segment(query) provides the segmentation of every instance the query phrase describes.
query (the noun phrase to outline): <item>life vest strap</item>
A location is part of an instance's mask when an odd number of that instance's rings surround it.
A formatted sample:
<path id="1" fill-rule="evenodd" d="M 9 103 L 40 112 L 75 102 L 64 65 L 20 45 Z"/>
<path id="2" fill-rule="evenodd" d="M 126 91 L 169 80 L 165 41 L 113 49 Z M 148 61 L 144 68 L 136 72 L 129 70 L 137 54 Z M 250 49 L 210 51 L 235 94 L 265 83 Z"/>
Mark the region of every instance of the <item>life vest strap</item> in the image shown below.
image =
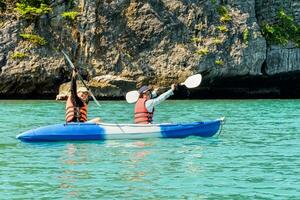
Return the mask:
<path id="1" fill-rule="evenodd" d="M 83 122 L 87 121 L 87 104 L 86 106 L 85 102 L 83 107 L 75 107 L 70 99 L 67 100 L 66 111 L 66 122 Z"/>

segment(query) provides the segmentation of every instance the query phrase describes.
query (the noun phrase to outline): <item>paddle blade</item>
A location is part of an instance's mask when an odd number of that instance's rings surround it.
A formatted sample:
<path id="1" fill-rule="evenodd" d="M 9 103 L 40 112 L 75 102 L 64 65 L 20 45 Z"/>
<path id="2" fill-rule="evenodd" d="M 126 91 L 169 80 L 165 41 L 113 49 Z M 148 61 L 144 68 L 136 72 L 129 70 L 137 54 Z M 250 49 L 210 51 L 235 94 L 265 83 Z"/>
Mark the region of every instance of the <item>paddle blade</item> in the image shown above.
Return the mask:
<path id="1" fill-rule="evenodd" d="M 129 103 L 134 103 L 138 100 L 139 94 L 139 92 L 137 91 L 131 91 L 127 93 L 126 96 L 126 101 Z"/>
<path id="2" fill-rule="evenodd" d="M 192 76 L 191 76 L 187 78 L 183 84 L 184 85 L 188 88 L 194 88 L 199 86 L 202 80 L 202 78 L 201 74 L 197 74 Z"/>

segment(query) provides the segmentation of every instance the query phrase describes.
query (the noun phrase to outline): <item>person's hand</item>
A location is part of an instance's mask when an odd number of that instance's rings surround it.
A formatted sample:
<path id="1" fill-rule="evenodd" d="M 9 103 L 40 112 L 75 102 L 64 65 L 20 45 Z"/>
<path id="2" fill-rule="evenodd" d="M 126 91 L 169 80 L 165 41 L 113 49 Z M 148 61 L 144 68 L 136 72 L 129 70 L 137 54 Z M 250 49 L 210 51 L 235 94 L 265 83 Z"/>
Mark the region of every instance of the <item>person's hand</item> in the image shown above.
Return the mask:
<path id="1" fill-rule="evenodd" d="M 74 69 L 72 72 L 72 77 L 74 77 L 78 74 L 77 73 Z"/>
<path id="2" fill-rule="evenodd" d="M 176 90 L 177 84 L 172 84 L 171 87 L 172 91 L 175 91 Z"/>
<path id="3" fill-rule="evenodd" d="M 156 98 L 158 95 L 158 88 L 155 88 L 151 93 L 152 98 Z"/>

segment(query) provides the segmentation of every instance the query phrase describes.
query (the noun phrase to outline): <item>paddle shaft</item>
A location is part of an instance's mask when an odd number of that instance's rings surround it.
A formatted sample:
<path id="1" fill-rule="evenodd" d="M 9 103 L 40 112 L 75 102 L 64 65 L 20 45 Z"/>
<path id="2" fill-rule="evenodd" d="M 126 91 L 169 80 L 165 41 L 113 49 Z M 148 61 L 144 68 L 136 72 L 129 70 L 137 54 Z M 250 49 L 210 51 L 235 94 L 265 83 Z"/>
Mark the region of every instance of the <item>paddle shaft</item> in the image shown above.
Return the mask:
<path id="1" fill-rule="evenodd" d="M 82 77 L 79 73 L 77 73 L 80 80 L 83 84 L 88 90 L 93 99 L 98 106 L 101 107 L 101 106 L 93 94 L 89 88 L 85 83 Z M 73 64 L 66 53 L 62 50 L 62 52 L 72 68 L 76 71 L 74 72 L 78 72 L 78 71 Z"/>

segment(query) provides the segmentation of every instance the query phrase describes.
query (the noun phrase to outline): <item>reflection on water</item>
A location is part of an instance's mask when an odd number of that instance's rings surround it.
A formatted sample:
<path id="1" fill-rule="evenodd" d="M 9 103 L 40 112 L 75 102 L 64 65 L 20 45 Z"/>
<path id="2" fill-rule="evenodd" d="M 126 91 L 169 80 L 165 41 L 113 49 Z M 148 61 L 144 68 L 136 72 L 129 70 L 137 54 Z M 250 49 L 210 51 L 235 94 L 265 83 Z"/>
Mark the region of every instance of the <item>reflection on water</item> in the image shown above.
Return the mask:
<path id="1" fill-rule="evenodd" d="M 144 150 L 144 147 L 150 147 L 152 143 L 140 141 L 137 141 L 132 144 L 138 148 L 138 151 L 131 153 L 133 154 L 129 156 L 129 161 L 131 162 L 128 162 L 129 166 L 127 167 L 131 167 L 133 169 L 144 169 L 139 167 L 138 165 L 146 159 L 147 158 L 145 157 L 151 154 L 151 151 L 147 150 Z M 131 182 L 133 182 L 142 181 L 144 176 L 146 176 L 146 172 L 143 170 L 137 170 L 132 173 L 131 176 L 128 177 L 128 181 Z"/>
<path id="2" fill-rule="evenodd" d="M 79 164 L 77 160 L 75 160 L 79 158 L 75 155 L 77 151 L 76 145 L 72 144 L 66 144 L 66 149 L 62 155 L 61 162 L 62 160 L 62 173 L 58 178 L 60 184 L 59 188 L 63 190 L 63 191 L 66 190 L 67 197 L 78 197 L 79 191 L 76 185 L 78 181 L 78 172 L 74 170 L 72 170 L 72 167 L 77 165 L 78 164 Z"/>
<path id="3" fill-rule="evenodd" d="M 84 179 L 97 179 L 97 174 L 100 170 L 104 169 L 103 164 L 107 163 L 107 159 L 112 160 L 112 158 L 101 158 L 101 156 L 97 156 L 97 152 L 107 148 L 108 147 L 112 147 L 116 150 L 114 154 L 118 153 L 122 154 L 122 159 L 120 160 L 120 164 L 117 170 L 119 171 L 116 175 L 112 180 L 119 181 L 132 182 L 145 182 L 144 177 L 147 176 L 147 173 L 142 166 L 144 166 L 144 162 L 147 158 L 147 156 L 151 154 L 151 150 L 144 150 L 152 146 L 152 142 L 138 141 L 129 141 L 125 143 L 117 141 L 110 141 L 101 145 L 96 148 L 93 154 L 96 158 L 96 160 L 91 160 L 94 158 L 89 155 L 92 152 L 88 151 L 88 144 L 73 144 L 69 143 L 65 145 L 65 148 L 60 158 L 61 162 L 60 171 L 61 169 L 61 174 L 57 177 L 59 182 L 60 182 L 59 187 L 66 195 L 66 198 L 75 198 L 80 197 L 80 186 Z M 85 168 L 81 168 L 82 165 L 90 165 L 88 164 L 99 165 L 99 168 L 95 168 L 89 169 Z M 111 172 L 109 167 L 100 173 L 104 175 Z M 103 184 L 100 181 L 99 185 Z M 97 163 L 93 162 L 97 160 Z"/>

